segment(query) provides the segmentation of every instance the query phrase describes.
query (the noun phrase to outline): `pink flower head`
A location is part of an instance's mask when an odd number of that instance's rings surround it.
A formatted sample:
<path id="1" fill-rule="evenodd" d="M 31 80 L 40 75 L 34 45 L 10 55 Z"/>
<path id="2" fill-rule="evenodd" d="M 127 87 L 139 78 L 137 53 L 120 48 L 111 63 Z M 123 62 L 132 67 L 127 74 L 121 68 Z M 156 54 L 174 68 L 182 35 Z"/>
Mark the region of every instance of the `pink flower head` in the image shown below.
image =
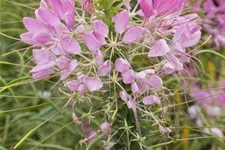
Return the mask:
<path id="1" fill-rule="evenodd" d="M 178 23 L 181 24 L 181 25 L 177 27 L 176 31 L 173 38 L 173 41 L 180 44 L 180 46 L 184 48 L 187 47 L 191 47 L 195 45 L 200 41 L 201 35 L 201 26 L 197 25 L 198 24 L 194 21 L 190 21 L 199 17 L 198 16 L 197 14 L 192 14 L 184 17 L 180 17 Z M 187 23 L 183 24 L 185 23 L 183 22 L 189 22 Z"/>

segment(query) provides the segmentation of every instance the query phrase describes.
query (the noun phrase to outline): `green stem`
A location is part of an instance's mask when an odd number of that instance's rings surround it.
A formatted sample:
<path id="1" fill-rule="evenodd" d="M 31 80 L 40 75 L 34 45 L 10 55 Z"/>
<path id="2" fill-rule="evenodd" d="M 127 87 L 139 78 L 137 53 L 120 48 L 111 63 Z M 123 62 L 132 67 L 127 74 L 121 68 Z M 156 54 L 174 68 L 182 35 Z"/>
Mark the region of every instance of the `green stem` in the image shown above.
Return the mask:
<path id="1" fill-rule="evenodd" d="M 223 60 L 225 61 L 225 56 L 213 50 L 202 50 L 197 53 L 198 54 L 211 53 L 217 56 Z"/>

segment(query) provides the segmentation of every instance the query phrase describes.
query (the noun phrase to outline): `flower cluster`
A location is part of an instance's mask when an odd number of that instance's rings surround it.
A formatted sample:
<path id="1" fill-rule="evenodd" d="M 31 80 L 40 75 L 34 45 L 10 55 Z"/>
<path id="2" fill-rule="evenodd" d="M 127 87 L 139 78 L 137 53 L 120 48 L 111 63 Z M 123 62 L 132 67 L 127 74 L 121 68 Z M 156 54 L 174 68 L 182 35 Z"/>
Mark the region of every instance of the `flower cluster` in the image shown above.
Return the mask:
<path id="1" fill-rule="evenodd" d="M 131 7 L 129 1 L 122 2 L 124 5 L 122 10 L 117 12 L 111 20 L 111 24 L 107 24 L 103 21 L 107 14 L 101 11 L 101 15 L 94 13 L 95 5 L 92 0 L 83 0 L 76 5 L 81 7 L 82 11 L 75 9 L 75 3 L 73 0 L 42 0 L 39 8 L 35 10 L 36 19 L 25 17 L 23 21 L 28 32 L 21 35 L 21 40 L 33 46 L 33 59 L 37 65 L 30 71 L 35 80 L 47 79 L 53 76 L 59 76 L 64 86 L 70 93 L 71 97 L 76 93 L 84 97 L 88 92 L 103 91 L 110 90 L 110 84 L 119 87 L 115 90 L 119 93 L 120 97 L 135 114 L 140 99 L 146 108 L 156 105 L 160 105 L 163 100 L 160 90 L 163 90 L 163 77 L 167 75 L 172 76 L 185 69 L 185 64 L 191 62 L 192 56 L 196 49 L 192 49 L 199 41 L 201 37 L 201 26 L 199 26 L 197 20 L 199 15 L 195 14 L 182 15 L 183 7 L 186 0 L 139 0 L 134 8 Z M 143 57 L 148 64 L 138 68 L 139 65 L 135 63 L 136 56 Z M 163 134 L 171 130 L 155 120 Z M 109 133 L 109 124 L 105 123 L 101 127 L 104 133 Z M 137 10 L 139 5 L 141 10 Z"/>
<path id="2" fill-rule="evenodd" d="M 204 24 L 204 27 L 208 33 L 212 35 L 212 39 L 214 44 L 219 48 L 223 47 L 225 44 L 225 21 L 224 23 L 225 17 L 225 5 L 223 0 L 205 0 L 207 1 L 197 2 L 195 4 L 195 10 L 198 11 L 202 9 L 203 9 L 203 13 L 205 14 L 205 18 L 207 19 L 207 23 Z"/>

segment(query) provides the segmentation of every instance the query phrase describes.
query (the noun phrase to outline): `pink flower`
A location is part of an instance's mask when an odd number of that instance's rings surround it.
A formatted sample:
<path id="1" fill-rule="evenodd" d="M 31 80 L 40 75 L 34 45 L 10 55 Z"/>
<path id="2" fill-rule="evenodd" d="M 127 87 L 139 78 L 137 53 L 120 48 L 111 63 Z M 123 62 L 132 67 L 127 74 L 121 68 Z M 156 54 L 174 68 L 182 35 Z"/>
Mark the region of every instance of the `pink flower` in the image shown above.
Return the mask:
<path id="1" fill-rule="evenodd" d="M 197 25 L 196 22 L 192 21 L 190 21 L 194 19 L 199 17 L 198 16 L 197 14 L 190 14 L 192 15 L 183 16 L 185 17 L 180 17 L 179 20 L 178 24 L 182 24 L 177 27 L 177 28 L 173 38 L 173 41 L 180 44 L 180 47 L 184 48 L 189 47 L 191 47 L 195 45 L 200 41 L 201 35 L 201 26 Z M 183 23 L 186 22 L 188 23 Z"/>

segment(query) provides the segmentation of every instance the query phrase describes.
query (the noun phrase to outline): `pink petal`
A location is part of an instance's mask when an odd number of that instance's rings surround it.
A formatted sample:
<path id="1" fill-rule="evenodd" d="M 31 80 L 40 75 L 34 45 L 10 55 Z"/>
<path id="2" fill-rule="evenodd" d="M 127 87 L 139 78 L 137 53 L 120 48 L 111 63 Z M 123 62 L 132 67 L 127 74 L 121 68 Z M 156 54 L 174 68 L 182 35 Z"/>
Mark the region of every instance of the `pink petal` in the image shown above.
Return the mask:
<path id="1" fill-rule="evenodd" d="M 142 100 L 145 105 L 150 105 L 157 104 L 161 104 L 161 102 L 159 98 L 153 95 L 145 97 L 142 99 Z"/>
<path id="2" fill-rule="evenodd" d="M 201 33 L 202 32 L 198 31 L 194 33 L 191 38 L 188 39 L 183 41 L 182 45 L 185 47 L 191 47 L 195 45 L 200 41 L 201 37 Z"/>
<path id="3" fill-rule="evenodd" d="M 67 68 L 62 74 L 60 80 L 64 80 L 69 77 L 69 76 L 78 65 L 78 64 L 77 60 L 72 60 Z"/>
<path id="4" fill-rule="evenodd" d="M 66 12 L 67 14 L 67 12 L 74 16 L 75 12 L 75 1 L 73 0 L 64 0 L 63 2 L 63 6 L 64 12 Z"/>
<path id="5" fill-rule="evenodd" d="M 136 105 L 134 101 L 130 100 L 131 101 L 127 101 L 127 107 L 130 109 L 135 109 L 136 107 Z"/>
<path id="6" fill-rule="evenodd" d="M 183 70 L 184 69 L 183 65 L 179 60 L 179 59 L 175 57 L 175 56 L 171 54 L 172 55 L 168 55 L 167 58 L 170 64 L 171 63 L 174 67 L 175 69 L 179 71 L 179 70 Z"/>
<path id="7" fill-rule="evenodd" d="M 146 76 L 147 75 L 145 71 L 140 71 L 142 72 L 139 72 L 135 74 L 136 78 L 140 79 L 144 79 Z"/>
<path id="8" fill-rule="evenodd" d="M 115 67 L 116 71 L 121 72 L 121 73 L 131 68 L 131 64 L 130 66 L 129 62 L 122 58 L 118 58 L 115 63 Z"/>
<path id="9" fill-rule="evenodd" d="M 47 33 L 41 32 L 36 34 L 32 37 L 32 39 L 33 41 L 38 44 L 43 44 L 52 40 L 52 37 Z"/>
<path id="10" fill-rule="evenodd" d="M 69 30 L 73 29 L 74 25 L 74 20 L 75 22 L 74 15 L 73 14 L 67 13 L 65 15 L 65 20 L 67 27 Z"/>
<path id="11" fill-rule="evenodd" d="M 44 25 L 39 22 L 38 20 L 32 18 L 26 17 L 24 17 L 23 20 L 24 25 L 29 32 L 35 34 L 41 32 L 47 32 L 47 31 Z"/>
<path id="12" fill-rule="evenodd" d="M 49 70 L 45 70 L 40 72 L 36 72 L 32 74 L 33 79 L 38 80 L 40 80 L 45 79 L 51 77 L 49 76 L 55 72 L 51 69 L 47 69 Z"/>
<path id="13" fill-rule="evenodd" d="M 65 51 L 71 54 L 76 54 L 74 55 L 79 54 L 81 53 L 81 48 L 79 44 L 76 40 L 71 37 L 67 37 L 63 39 L 60 41 L 60 44 Z"/>
<path id="14" fill-rule="evenodd" d="M 40 5 L 40 7 L 48 8 L 48 6 L 45 0 L 41 0 Z"/>
<path id="15" fill-rule="evenodd" d="M 96 91 L 102 88 L 103 86 L 103 84 L 100 78 L 96 77 L 86 77 L 85 79 L 84 77 L 84 82 L 85 86 L 89 89 L 88 90 L 92 92 L 92 91 Z"/>
<path id="16" fill-rule="evenodd" d="M 88 90 L 86 86 L 82 84 L 80 84 L 77 90 L 81 95 L 83 95 L 88 92 Z"/>
<path id="17" fill-rule="evenodd" d="M 145 82 L 141 81 L 137 81 L 136 84 L 137 84 L 139 91 L 138 89 L 138 93 L 142 94 L 146 92 L 148 89 L 148 87 Z"/>
<path id="18" fill-rule="evenodd" d="M 139 90 L 138 86 L 136 82 L 133 82 L 131 85 L 132 93 L 134 93 L 134 94 L 139 92 Z"/>
<path id="19" fill-rule="evenodd" d="M 67 82 L 66 81 L 65 86 L 69 88 L 71 92 L 74 92 L 79 88 L 80 82 L 76 80 L 72 80 Z"/>
<path id="20" fill-rule="evenodd" d="M 98 20 L 94 21 L 93 25 L 94 23 L 94 31 L 100 34 L 104 37 L 107 37 L 109 32 L 108 26 L 102 21 L 101 20 Z"/>
<path id="21" fill-rule="evenodd" d="M 125 10 L 123 10 L 123 11 L 116 15 L 113 20 L 115 23 L 115 29 L 117 33 L 122 34 L 124 32 L 128 25 L 129 21 L 129 15 L 127 11 Z"/>
<path id="22" fill-rule="evenodd" d="M 21 33 L 20 37 L 22 41 L 28 44 L 35 44 L 35 43 L 32 39 L 32 38 L 34 34 L 29 32 L 27 32 L 22 34 Z"/>
<path id="23" fill-rule="evenodd" d="M 130 100 L 131 100 L 131 96 L 124 91 L 122 91 L 118 94 L 120 94 L 120 98 L 124 101 L 126 102 Z"/>
<path id="24" fill-rule="evenodd" d="M 101 44 L 99 44 L 98 40 L 96 38 L 91 31 L 90 33 L 88 33 L 85 37 L 85 44 L 92 53 L 96 53 L 96 51 L 100 48 Z"/>
<path id="25" fill-rule="evenodd" d="M 155 42 L 155 43 L 149 52 L 148 56 L 150 57 L 154 57 L 163 56 L 170 51 L 170 49 L 165 39 L 161 39 Z"/>
<path id="26" fill-rule="evenodd" d="M 131 9 L 130 2 L 132 0 L 123 0 L 123 2 L 127 2 L 123 5 L 127 8 L 126 9 L 130 10 Z"/>
<path id="27" fill-rule="evenodd" d="M 105 38 L 106 37 L 102 36 L 102 34 L 94 31 L 93 34 L 94 35 L 96 39 L 100 46 L 101 44 L 101 46 L 107 44 L 106 40 L 105 42 Z"/>
<path id="28" fill-rule="evenodd" d="M 152 6 L 153 4 L 152 0 L 139 0 L 140 7 L 146 19 L 147 18 L 148 18 L 152 16 L 153 14 L 153 10 Z"/>
<path id="29" fill-rule="evenodd" d="M 175 71 L 176 71 L 175 67 L 170 63 L 169 62 L 167 63 L 163 66 L 163 70 L 164 70 L 166 74 L 170 74 L 174 72 Z"/>
<path id="30" fill-rule="evenodd" d="M 95 57 L 96 61 L 96 63 L 98 66 L 102 64 L 103 64 L 104 60 L 104 57 L 101 51 L 102 50 L 97 50 Z"/>
<path id="31" fill-rule="evenodd" d="M 35 49 L 31 52 L 33 52 L 33 57 L 34 61 L 38 64 L 45 64 L 49 62 L 54 61 L 56 58 L 49 50 L 45 49 Z"/>
<path id="32" fill-rule="evenodd" d="M 143 71 L 148 75 L 155 74 L 155 70 L 151 69 L 147 69 Z"/>
<path id="33" fill-rule="evenodd" d="M 140 27 L 133 27 L 129 29 L 126 33 L 123 38 L 123 42 L 126 43 L 131 43 L 135 41 L 142 35 L 143 31 L 144 30 Z"/>
<path id="34" fill-rule="evenodd" d="M 49 62 L 46 64 L 38 65 L 32 68 L 33 69 L 29 72 L 36 73 L 34 72 L 39 72 L 43 71 L 48 70 L 54 67 L 55 63 L 53 62 Z"/>
<path id="35" fill-rule="evenodd" d="M 52 13 L 49 9 L 41 7 L 42 8 L 37 9 L 37 12 L 40 18 L 41 19 L 46 23 L 52 26 L 57 27 L 60 23 L 60 21 L 58 17 Z"/>
<path id="36" fill-rule="evenodd" d="M 69 65 L 70 61 L 67 57 L 63 56 L 59 57 L 56 61 L 57 66 L 61 69 L 64 69 Z"/>
<path id="37" fill-rule="evenodd" d="M 99 66 L 98 71 L 98 75 L 101 76 L 105 76 L 110 72 L 111 68 L 111 62 L 109 60 L 105 61 L 102 65 Z"/>
<path id="38" fill-rule="evenodd" d="M 62 4 L 61 0 L 48 0 L 49 3 L 52 9 L 57 15 L 60 19 L 63 19 L 64 18 L 63 3 Z"/>
<path id="39" fill-rule="evenodd" d="M 55 45 L 51 48 L 51 52 L 55 55 L 66 55 L 66 52 L 60 47 L 62 46 Z"/>
<path id="40" fill-rule="evenodd" d="M 123 72 L 122 73 L 123 82 L 126 84 L 132 84 L 130 83 L 134 82 L 135 78 L 135 74 L 133 70 L 129 69 L 130 70 L 127 70 Z"/>
<path id="41" fill-rule="evenodd" d="M 145 82 L 149 85 L 153 87 L 161 87 L 163 84 L 163 82 L 161 78 L 155 75 L 152 75 L 146 79 Z"/>

